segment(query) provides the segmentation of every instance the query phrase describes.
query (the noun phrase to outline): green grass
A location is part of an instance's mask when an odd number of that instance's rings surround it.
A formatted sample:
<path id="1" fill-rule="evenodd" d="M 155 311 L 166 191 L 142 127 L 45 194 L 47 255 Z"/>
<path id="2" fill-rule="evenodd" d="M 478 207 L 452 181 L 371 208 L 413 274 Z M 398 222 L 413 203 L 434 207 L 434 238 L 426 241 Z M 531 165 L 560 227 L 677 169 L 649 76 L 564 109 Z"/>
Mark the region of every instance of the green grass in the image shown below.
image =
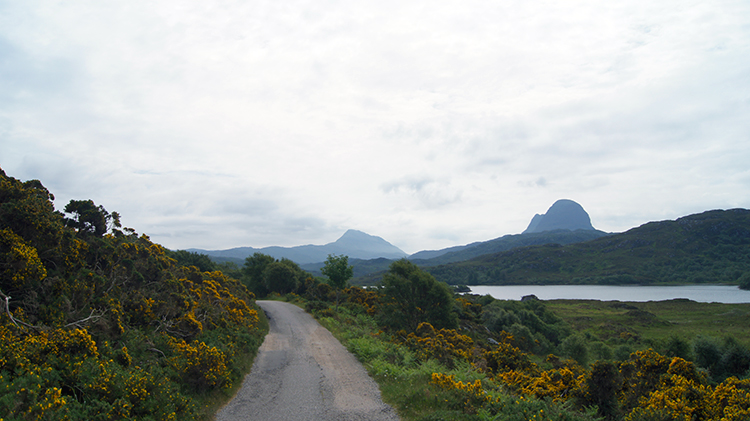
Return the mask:
<path id="1" fill-rule="evenodd" d="M 750 304 L 700 303 L 682 299 L 677 300 L 642 302 L 629 302 L 582 300 L 555 300 L 545 301 L 547 308 L 570 324 L 577 331 L 588 332 L 604 340 L 616 343 L 620 341 L 641 342 L 645 344 L 657 343 L 671 336 L 675 336 L 688 340 L 698 336 L 721 337 L 732 336 L 745 346 L 750 347 Z"/>

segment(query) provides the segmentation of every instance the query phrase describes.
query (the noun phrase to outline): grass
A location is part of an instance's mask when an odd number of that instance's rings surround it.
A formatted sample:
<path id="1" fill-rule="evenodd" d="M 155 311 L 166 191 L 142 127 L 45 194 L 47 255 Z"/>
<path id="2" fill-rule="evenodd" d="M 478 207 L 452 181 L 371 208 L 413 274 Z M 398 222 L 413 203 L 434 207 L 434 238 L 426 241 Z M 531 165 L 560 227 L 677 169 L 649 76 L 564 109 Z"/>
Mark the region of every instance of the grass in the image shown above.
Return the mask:
<path id="1" fill-rule="evenodd" d="M 633 302 L 582 300 L 555 300 L 545 301 L 547 308 L 570 324 L 577 331 L 588 332 L 600 338 L 611 342 L 626 341 L 631 338 L 648 344 L 657 343 L 671 336 L 676 336 L 689 340 L 698 336 L 718 337 L 731 336 L 747 347 L 750 347 L 750 304 L 701 303 L 683 299 L 665 301 Z"/>

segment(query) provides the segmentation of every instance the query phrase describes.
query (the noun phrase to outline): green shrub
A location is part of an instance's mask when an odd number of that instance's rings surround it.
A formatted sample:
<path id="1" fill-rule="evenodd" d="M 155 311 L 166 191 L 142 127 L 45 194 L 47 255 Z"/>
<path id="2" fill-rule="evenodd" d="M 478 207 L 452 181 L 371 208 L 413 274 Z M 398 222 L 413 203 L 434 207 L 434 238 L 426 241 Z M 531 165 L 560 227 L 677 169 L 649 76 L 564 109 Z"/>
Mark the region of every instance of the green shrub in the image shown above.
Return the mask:
<path id="1" fill-rule="evenodd" d="M 746 290 L 750 290 L 750 272 L 746 272 L 741 276 L 740 276 L 738 280 L 740 290 L 741 289 Z"/>
<path id="2" fill-rule="evenodd" d="M 583 366 L 587 365 L 589 360 L 589 353 L 587 341 L 585 337 L 579 334 L 575 334 L 570 336 L 569 336 L 561 343 L 560 348 L 562 354 L 573 359 Z"/>

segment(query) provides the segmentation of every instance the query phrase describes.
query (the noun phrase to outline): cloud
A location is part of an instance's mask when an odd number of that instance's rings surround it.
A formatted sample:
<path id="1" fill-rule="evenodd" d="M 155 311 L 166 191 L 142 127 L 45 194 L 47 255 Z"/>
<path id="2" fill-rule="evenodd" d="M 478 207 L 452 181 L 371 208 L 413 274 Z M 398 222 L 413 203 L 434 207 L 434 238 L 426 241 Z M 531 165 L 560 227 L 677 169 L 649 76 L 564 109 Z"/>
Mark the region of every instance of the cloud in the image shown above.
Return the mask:
<path id="1" fill-rule="evenodd" d="M 331 242 L 350 227 L 381 236 L 408 251 L 445 247 L 522 231 L 535 213 L 542 213 L 558 198 L 568 197 L 584 205 L 598 228 L 615 231 L 704 209 L 748 206 L 750 186 L 747 173 L 750 50 L 749 5 L 733 1 L 687 4 L 675 1 L 613 4 L 589 1 L 566 4 L 555 2 L 399 2 L 361 3 L 313 2 L 147 2 L 136 0 L 125 3 L 83 1 L 70 3 L 0 2 L 0 101 L 0 166 L 13 177 L 41 179 L 58 197 L 58 207 L 71 198 L 89 198 L 122 214 L 124 223 L 171 247 L 217 248 Z"/>
<path id="2" fill-rule="evenodd" d="M 432 209 L 454 204 L 461 201 L 461 191 L 456 189 L 447 181 L 421 177 L 406 177 L 401 179 L 385 183 L 381 186 L 381 190 L 388 195 L 392 195 L 398 198 L 403 198 L 416 199 L 420 207 Z"/>

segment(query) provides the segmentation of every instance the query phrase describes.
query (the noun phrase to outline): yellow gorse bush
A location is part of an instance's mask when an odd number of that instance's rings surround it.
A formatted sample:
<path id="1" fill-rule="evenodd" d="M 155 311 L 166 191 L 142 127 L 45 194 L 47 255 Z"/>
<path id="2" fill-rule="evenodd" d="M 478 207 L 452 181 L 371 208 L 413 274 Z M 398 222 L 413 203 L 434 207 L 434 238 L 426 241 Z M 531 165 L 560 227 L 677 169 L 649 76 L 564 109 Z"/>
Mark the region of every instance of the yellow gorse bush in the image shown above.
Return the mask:
<path id="1" fill-rule="evenodd" d="M 478 379 L 473 382 L 464 383 L 463 381 L 457 381 L 454 375 L 449 375 L 441 373 L 433 373 L 431 377 L 431 382 L 444 389 L 451 390 L 457 390 L 465 393 L 473 398 L 485 401 L 489 401 L 491 398 L 485 391 L 482 386 L 481 380 Z"/>
<path id="2" fill-rule="evenodd" d="M 201 341 L 196 341 L 190 344 L 182 340 L 171 342 L 171 346 L 175 355 L 171 360 L 172 365 L 190 382 L 195 384 L 200 389 L 207 389 L 219 386 L 223 386 L 227 387 L 231 386 L 230 373 L 226 365 L 226 358 L 223 352 Z"/>
<path id="3" fill-rule="evenodd" d="M 24 287 L 25 285 L 33 280 L 39 280 L 43 279 L 47 276 L 47 272 L 38 256 L 36 249 L 26 244 L 22 238 L 11 231 L 7 229 L 0 229 L 0 266 L 3 270 L 0 273 L 0 288 L 7 291 L 12 289 Z"/>
<path id="4" fill-rule="evenodd" d="M 414 351 L 420 360 L 436 359 L 444 363 L 452 364 L 454 360 L 471 361 L 474 349 L 474 341 L 468 336 L 460 333 L 454 329 L 445 329 L 435 330 L 430 323 L 424 322 L 419 324 L 416 333 L 409 333 L 402 342 Z"/>
<path id="5" fill-rule="evenodd" d="M 541 372 L 538 376 L 526 378 L 520 388 L 521 393 L 534 396 L 538 398 L 550 398 L 556 401 L 560 401 L 569 399 L 574 391 L 578 389 L 582 383 L 584 379 L 583 373 L 574 373 L 570 368 L 565 367 L 558 369 L 554 369 Z"/>
<path id="6" fill-rule="evenodd" d="M 716 386 L 711 395 L 707 398 L 707 403 L 711 417 L 716 420 L 723 421 L 738 421 L 750 419 L 750 379 L 746 379 L 740 380 L 735 377 L 730 377 L 720 384 Z"/>
<path id="7" fill-rule="evenodd" d="M 38 181 L 21 182 L 8 176 L 0 169 L 0 415 L 12 419 L 46 420 L 139 419 L 195 419 L 197 409 L 191 403 L 192 398 L 230 385 L 237 374 L 235 358 L 256 349 L 260 342 L 259 315 L 251 306 L 254 297 L 243 285 L 219 272 L 203 272 L 194 267 L 179 266 L 163 247 L 130 229 L 119 230 L 119 219 L 104 230 L 88 230 L 82 213 L 67 216 L 55 211 L 52 196 Z M 113 220 L 107 211 L 88 202 L 78 202 L 106 221 Z"/>

